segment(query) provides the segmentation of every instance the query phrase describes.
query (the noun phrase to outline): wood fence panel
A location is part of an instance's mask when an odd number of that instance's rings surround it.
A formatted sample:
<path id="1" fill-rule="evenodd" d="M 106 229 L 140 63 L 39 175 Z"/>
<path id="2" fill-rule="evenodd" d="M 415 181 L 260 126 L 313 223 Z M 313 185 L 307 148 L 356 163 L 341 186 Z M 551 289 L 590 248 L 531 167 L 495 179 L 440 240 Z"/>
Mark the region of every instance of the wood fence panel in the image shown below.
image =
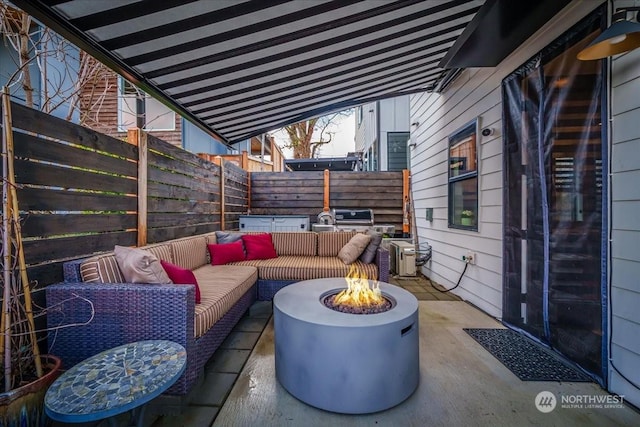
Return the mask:
<path id="1" fill-rule="evenodd" d="M 165 183 L 149 181 L 147 190 L 149 195 L 155 197 L 161 197 L 173 199 L 177 199 L 190 200 L 188 199 L 201 200 L 211 202 L 220 202 L 220 196 L 217 191 L 196 190 L 189 188 L 177 186 Z"/>
<path id="2" fill-rule="evenodd" d="M 137 166 L 135 162 L 137 158 L 137 147 L 113 139 L 99 140 L 105 144 L 95 144 L 93 149 L 75 145 L 62 141 L 53 141 L 27 134 L 14 132 L 15 157 L 24 158 L 35 161 L 42 161 L 80 168 L 87 170 L 107 172 L 111 174 L 133 177 L 137 177 Z M 118 151 L 125 151 L 127 157 L 111 155 L 109 151 L 114 147 L 124 147 L 128 150 L 114 150 Z"/>
<path id="3" fill-rule="evenodd" d="M 33 109 L 22 106 L 18 104 L 12 103 L 12 116 L 14 129 L 20 129 L 37 134 L 46 136 L 55 140 L 65 141 L 69 143 L 80 145 L 87 149 L 98 150 L 104 150 L 111 155 L 126 158 L 137 158 L 137 148 L 118 139 L 97 132 Z"/>
<path id="4" fill-rule="evenodd" d="M 249 209 L 249 199 L 248 195 L 249 181 L 249 173 L 234 163 L 229 161 L 224 161 L 225 207 L 224 213 L 225 217 L 225 229 L 230 230 L 235 230 L 239 229 L 239 216 L 247 213 Z"/>
<path id="5" fill-rule="evenodd" d="M 15 165 L 27 263 L 30 271 L 50 283 L 61 280 L 62 270 L 53 275 L 49 266 L 54 265 L 60 268 L 63 260 L 85 257 L 97 253 L 112 250 L 115 245 L 134 246 L 137 240 L 138 146 L 128 143 L 12 103 L 13 124 L 15 147 Z M 149 180 L 146 185 L 150 209 L 148 234 L 150 243 L 220 229 L 221 202 L 220 197 L 220 167 L 179 148 L 148 135 Z M 231 173 L 245 178 L 243 182 L 235 178 L 230 180 L 229 201 L 245 214 L 248 207 L 246 173 L 231 169 Z"/>
<path id="6" fill-rule="evenodd" d="M 115 244 L 129 245 L 135 241 L 136 182 L 137 170 L 137 148 L 127 143 L 23 106 L 12 104 L 12 111 L 17 193 L 21 219 L 25 256 L 31 280 L 36 280 L 45 285 L 62 279 L 61 264 L 63 260 L 87 256 L 94 253 L 112 249 Z"/>
<path id="7" fill-rule="evenodd" d="M 152 136 L 148 135 L 149 158 L 148 169 L 148 219 L 147 242 L 152 243 L 212 231 L 219 230 L 221 224 L 220 167 L 199 157 Z"/>
<path id="8" fill-rule="evenodd" d="M 356 209 L 369 208 L 373 210 L 375 224 L 389 224 L 395 226 L 396 233 L 402 233 L 403 211 L 403 179 L 402 172 L 330 172 L 330 207 L 335 208 L 343 208 Z"/>
<path id="9" fill-rule="evenodd" d="M 209 224 L 219 224 L 220 220 L 220 212 L 211 212 L 209 213 L 195 213 L 187 215 L 180 213 L 153 213 L 149 215 L 149 221 L 154 223 L 158 227 L 172 227 L 178 224 L 188 225 Z"/>
<path id="10" fill-rule="evenodd" d="M 173 227 L 160 227 L 148 230 L 148 235 L 149 243 L 157 242 L 161 242 L 178 238 L 207 233 L 213 231 L 217 231 L 216 225 L 217 223 L 204 223 L 206 224 L 190 225 L 177 225 Z"/>
<path id="11" fill-rule="evenodd" d="M 97 233 L 118 231 L 125 230 L 135 230 L 136 226 L 136 214 L 93 214 L 89 215 L 80 213 L 72 214 L 35 214 L 31 213 L 23 217 L 22 226 L 22 234 L 24 238 L 33 237 L 37 237 L 41 238 L 68 234 L 72 230 L 76 233 Z"/>
<path id="12" fill-rule="evenodd" d="M 127 211 L 136 211 L 136 201 L 135 197 L 128 196 L 80 192 L 39 188 L 24 187 L 17 190 L 20 211 L 77 211 L 91 211 L 87 213 L 107 211 L 110 212 L 119 212 L 123 214 Z"/>
<path id="13" fill-rule="evenodd" d="M 251 177 L 251 213 L 258 215 L 308 215 L 311 223 L 316 222 L 317 215 L 323 210 L 323 194 L 324 172 L 311 171 L 309 172 L 252 172 Z"/>
<path id="14" fill-rule="evenodd" d="M 375 222 L 379 224 L 393 224 L 398 232 L 402 232 L 403 208 L 402 190 L 403 186 L 402 172 L 329 172 L 329 208 L 373 209 Z M 308 215 L 311 223 L 317 222 L 317 215 L 323 210 L 324 194 L 324 173 L 315 171 L 309 172 L 299 172 L 275 173 L 261 173 L 255 172 L 251 174 L 251 213 L 266 215 Z"/>
<path id="15" fill-rule="evenodd" d="M 204 168 L 192 163 L 186 162 L 179 160 L 172 160 L 150 151 L 149 155 L 148 164 L 159 170 L 174 174 L 178 174 L 192 178 L 196 182 L 206 188 L 206 186 L 219 182 L 220 171 L 214 164 L 210 164 L 211 168 Z M 193 184 L 188 185 L 193 187 Z"/>
<path id="16" fill-rule="evenodd" d="M 83 249 L 82 256 L 89 256 L 93 254 L 113 250 L 115 245 L 132 246 L 136 245 L 136 230 L 131 231 L 124 231 L 75 236 L 47 239 L 43 239 L 31 240 L 25 239 L 23 243 L 25 254 L 25 261 L 30 265 L 46 262 L 51 260 L 70 259 L 78 257 L 78 247 Z"/>
<path id="17" fill-rule="evenodd" d="M 137 190 L 137 186 L 136 181 L 130 178 L 113 175 L 103 174 L 98 174 L 89 171 L 35 162 L 15 159 L 16 181 L 25 184 L 44 186 L 49 186 L 53 183 L 62 188 L 68 188 L 110 192 L 116 189 L 120 192 L 127 194 L 135 194 Z"/>

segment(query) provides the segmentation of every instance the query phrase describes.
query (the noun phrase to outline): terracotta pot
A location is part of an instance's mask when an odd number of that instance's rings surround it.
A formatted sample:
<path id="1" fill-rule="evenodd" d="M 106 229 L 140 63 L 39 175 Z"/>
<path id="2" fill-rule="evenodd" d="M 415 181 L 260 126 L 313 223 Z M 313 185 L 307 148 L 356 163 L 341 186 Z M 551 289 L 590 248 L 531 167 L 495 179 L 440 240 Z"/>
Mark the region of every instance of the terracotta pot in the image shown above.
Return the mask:
<path id="1" fill-rule="evenodd" d="M 44 409 L 44 398 L 48 388 L 60 374 L 61 360 L 55 356 L 47 355 L 42 355 L 43 369 L 45 373 L 42 377 L 30 383 L 16 389 L 4 393 L 0 393 L 0 425 L 8 427 L 44 427 L 47 423 L 47 418 Z"/>

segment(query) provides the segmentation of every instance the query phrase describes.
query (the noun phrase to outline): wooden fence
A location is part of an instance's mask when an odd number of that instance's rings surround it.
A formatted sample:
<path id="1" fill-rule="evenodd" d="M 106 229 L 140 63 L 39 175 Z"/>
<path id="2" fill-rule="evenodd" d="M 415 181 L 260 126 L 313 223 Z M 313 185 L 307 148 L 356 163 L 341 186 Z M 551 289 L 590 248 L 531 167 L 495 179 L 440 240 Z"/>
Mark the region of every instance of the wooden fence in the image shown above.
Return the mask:
<path id="1" fill-rule="evenodd" d="M 250 205 L 252 214 L 287 215 L 308 215 L 311 223 L 315 223 L 318 214 L 326 208 L 372 208 L 376 224 L 387 224 L 394 225 L 397 232 L 401 233 L 403 229 L 403 209 L 408 193 L 408 174 L 401 172 L 339 172 L 299 171 L 283 173 L 251 172 L 251 180 Z"/>
<path id="2" fill-rule="evenodd" d="M 115 245 L 134 246 L 217 230 L 239 229 L 239 216 L 243 214 L 308 215 L 312 224 L 324 208 L 373 208 L 377 224 L 394 224 L 398 233 L 403 231 L 403 206 L 408 196 L 407 176 L 401 172 L 248 172 L 231 162 L 222 160 L 218 165 L 142 132 L 131 131 L 126 142 L 16 104 L 12 104 L 16 181 L 27 265 L 30 279 L 45 285 L 62 280 L 61 262 L 111 250 Z"/>
<path id="3" fill-rule="evenodd" d="M 133 132 L 128 136 L 135 137 L 131 144 L 16 104 L 12 104 L 12 119 L 14 132 L 16 182 L 29 278 L 46 285 L 62 279 L 61 262 L 113 249 L 114 245 L 141 245 L 214 230 L 238 228 L 238 216 L 248 211 L 248 173 L 228 162 L 222 168 L 181 149 L 149 135 Z M 221 203 L 223 193 L 226 204 Z"/>

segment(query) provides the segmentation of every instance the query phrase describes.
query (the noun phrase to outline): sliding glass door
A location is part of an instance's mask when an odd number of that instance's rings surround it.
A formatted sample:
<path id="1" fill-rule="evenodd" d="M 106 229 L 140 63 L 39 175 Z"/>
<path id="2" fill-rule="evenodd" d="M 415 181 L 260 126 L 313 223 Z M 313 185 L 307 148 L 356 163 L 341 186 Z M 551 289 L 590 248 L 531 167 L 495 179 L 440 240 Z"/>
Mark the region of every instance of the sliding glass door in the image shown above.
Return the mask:
<path id="1" fill-rule="evenodd" d="M 605 78 L 603 61 L 577 61 L 576 54 L 600 33 L 604 20 L 602 8 L 578 24 L 503 81 L 505 165 L 504 217 L 504 320 L 540 339 L 601 379 L 605 378 L 605 315 L 603 303 L 606 292 L 606 170 L 606 124 L 603 100 L 605 96 Z"/>

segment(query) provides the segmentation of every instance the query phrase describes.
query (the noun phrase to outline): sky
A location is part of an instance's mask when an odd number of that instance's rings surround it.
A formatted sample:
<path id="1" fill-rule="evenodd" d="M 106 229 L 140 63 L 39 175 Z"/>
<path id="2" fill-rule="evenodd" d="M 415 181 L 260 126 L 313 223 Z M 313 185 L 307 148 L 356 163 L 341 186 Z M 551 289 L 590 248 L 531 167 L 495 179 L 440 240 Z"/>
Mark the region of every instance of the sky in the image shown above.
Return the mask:
<path id="1" fill-rule="evenodd" d="M 331 143 L 323 145 L 319 157 L 345 157 L 347 153 L 355 151 L 355 143 L 354 139 L 355 133 L 355 109 L 351 109 L 348 116 L 340 116 L 335 124 L 335 134 Z M 281 146 L 288 141 L 286 133 L 281 130 L 276 132 L 272 132 L 277 144 Z M 292 154 L 291 150 L 284 149 L 283 152 L 287 158 L 292 158 Z"/>

